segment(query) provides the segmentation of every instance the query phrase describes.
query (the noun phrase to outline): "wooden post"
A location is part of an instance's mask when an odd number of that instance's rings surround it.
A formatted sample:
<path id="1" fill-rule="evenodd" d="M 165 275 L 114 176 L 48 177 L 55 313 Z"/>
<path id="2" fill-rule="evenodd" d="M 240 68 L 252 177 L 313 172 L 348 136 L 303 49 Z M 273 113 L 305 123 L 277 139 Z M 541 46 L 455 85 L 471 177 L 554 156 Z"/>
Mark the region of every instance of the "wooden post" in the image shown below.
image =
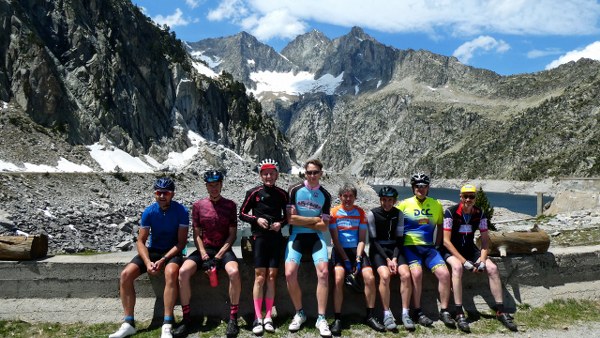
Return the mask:
<path id="1" fill-rule="evenodd" d="M 47 235 L 41 234 L 42 235 L 26 236 L 0 236 L 0 260 L 31 260 L 44 257 L 47 255 L 48 249 L 48 239 Z"/>
<path id="2" fill-rule="evenodd" d="M 536 216 L 541 216 L 543 212 L 543 193 L 541 192 L 537 192 L 537 207 L 536 212 L 537 210 Z"/>

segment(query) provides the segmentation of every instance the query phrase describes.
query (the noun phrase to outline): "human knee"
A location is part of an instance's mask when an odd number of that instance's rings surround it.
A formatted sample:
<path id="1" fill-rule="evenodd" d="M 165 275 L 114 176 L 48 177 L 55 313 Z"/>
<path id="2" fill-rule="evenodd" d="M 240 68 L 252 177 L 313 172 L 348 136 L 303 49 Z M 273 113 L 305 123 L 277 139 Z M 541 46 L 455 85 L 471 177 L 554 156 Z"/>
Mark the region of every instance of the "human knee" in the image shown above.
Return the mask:
<path id="1" fill-rule="evenodd" d="M 329 277 L 329 272 L 327 267 L 323 268 L 317 268 L 317 276 L 319 280 L 320 281 L 324 280 L 327 281 Z"/>

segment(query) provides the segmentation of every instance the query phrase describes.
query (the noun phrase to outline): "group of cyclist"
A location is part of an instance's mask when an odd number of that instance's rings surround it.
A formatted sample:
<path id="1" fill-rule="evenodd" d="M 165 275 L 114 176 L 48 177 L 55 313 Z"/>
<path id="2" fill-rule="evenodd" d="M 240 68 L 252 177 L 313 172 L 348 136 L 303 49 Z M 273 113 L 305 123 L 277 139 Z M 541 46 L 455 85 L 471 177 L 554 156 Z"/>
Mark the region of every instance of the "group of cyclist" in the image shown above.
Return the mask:
<path id="1" fill-rule="evenodd" d="M 330 194 L 320 183 L 324 166 L 316 158 L 304 164 L 305 180 L 291 187 L 288 192 L 276 186 L 280 168 L 275 161 L 268 159 L 257 165 L 261 184 L 247 191 L 238 218 L 251 225 L 255 277 L 252 291 L 255 315 L 251 331 L 257 335 L 276 331 L 273 321 L 276 281 L 281 261 L 281 252 L 285 245 L 284 268 L 288 290 L 295 312 L 287 330 L 294 332 L 300 330 L 306 320 L 298 274 L 303 254 L 310 251 L 317 276 L 316 298 L 318 315 L 315 325 L 321 336 L 340 335 L 344 325 L 341 314 L 345 284 L 362 290 L 366 303 L 365 324 L 377 331 L 396 330 L 397 324 L 390 307 L 391 279 L 399 275 L 402 308 L 401 321 L 406 330 L 415 330 L 415 322 L 423 326 L 431 326 L 434 322 L 421 309 L 423 265 L 437 277 L 440 305 L 439 319 L 447 326 L 470 332 L 469 324 L 462 308 L 462 281 L 463 269 L 476 273 L 487 272 L 498 318 L 509 330 L 518 330 L 512 318 L 504 309 L 501 284 L 497 267 L 488 257 L 487 217 L 475 204 L 476 187 L 464 185 L 460 191 L 460 203 L 444 211 L 440 202 L 428 196 L 430 180 L 428 176 L 420 173 L 412 176 L 410 182 L 414 196 L 398 202 L 398 191 L 389 185 L 379 189 L 380 206 L 367 212 L 356 205 L 357 190 L 351 183 L 340 187 L 338 194 L 341 204 L 332 208 Z M 196 250 L 184 259 L 182 252 L 187 243 L 189 216 L 186 208 L 174 200 L 175 184 L 170 178 L 159 178 L 154 185 L 155 203 L 147 207 L 142 214 L 137 242 L 138 253 L 124 269 L 120 277 L 120 295 L 124 312 L 124 323 L 109 338 L 127 337 L 136 333 L 134 314 L 135 298 L 134 281 L 144 272 L 154 275 L 164 270 L 165 279 L 164 300 L 164 319 L 160 337 L 186 336 L 192 324 L 190 307 L 191 295 L 190 279 L 199 268 L 216 280 L 215 270 L 225 270 L 229 278 L 230 313 L 226 331 L 228 338 L 239 335 L 238 316 L 241 282 L 237 258 L 231 249 L 237 235 L 237 205 L 221 195 L 224 176 L 220 171 L 208 170 L 203 177 L 209 196 L 194 203 L 192 209 L 193 240 Z M 333 265 L 334 320 L 330 326 L 325 317 L 329 292 L 329 262 Z M 173 313 L 178 294 L 184 319 L 176 328 Z M 383 310 L 383 323 L 378 320 L 374 309 L 378 290 Z M 329 259 L 324 231 L 329 231 L 333 248 Z M 477 229 L 481 233 L 481 251 L 474 243 L 474 233 Z M 289 236 L 285 242 L 281 229 L 289 225 Z M 450 310 L 450 298 L 453 293 L 455 308 Z M 368 254 L 366 250 L 367 237 L 369 241 Z M 379 278 L 377 286 L 375 270 Z"/>

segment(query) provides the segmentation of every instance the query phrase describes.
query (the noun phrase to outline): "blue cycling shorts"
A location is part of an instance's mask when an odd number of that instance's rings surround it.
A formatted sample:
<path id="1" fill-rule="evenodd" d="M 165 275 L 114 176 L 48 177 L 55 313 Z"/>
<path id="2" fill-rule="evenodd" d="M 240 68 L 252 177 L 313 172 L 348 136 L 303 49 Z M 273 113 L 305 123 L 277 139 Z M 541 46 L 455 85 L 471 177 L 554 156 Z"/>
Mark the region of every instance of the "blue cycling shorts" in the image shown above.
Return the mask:
<path id="1" fill-rule="evenodd" d="M 311 253 L 315 265 L 324 262 L 328 262 L 328 253 L 327 246 L 323 237 L 322 233 L 299 233 L 290 235 L 286 248 L 285 255 L 285 263 L 292 262 L 300 264 L 303 253 Z"/>
<path id="2" fill-rule="evenodd" d="M 442 257 L 438 251 L 433 246 L 411 245 L 404 245 L 404 255 L 407 261 L 410 269 L 417 267 L 421 267 L 424 263 L 427 268 L 433 272 L 438 268 L 442 266 L 447 267 Z"/>

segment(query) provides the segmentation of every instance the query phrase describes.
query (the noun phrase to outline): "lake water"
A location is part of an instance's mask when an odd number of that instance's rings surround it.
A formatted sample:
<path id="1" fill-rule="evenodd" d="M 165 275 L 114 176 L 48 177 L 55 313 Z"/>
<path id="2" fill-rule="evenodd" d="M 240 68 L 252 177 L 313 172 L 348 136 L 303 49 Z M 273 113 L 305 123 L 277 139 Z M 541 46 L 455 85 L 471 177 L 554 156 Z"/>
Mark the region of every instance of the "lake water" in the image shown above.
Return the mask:
<path id="1" fill-rule="evenodd" d="M 511 194 L 509 193 L 489 192 L 485 191 L 486 195 L 491 206 L 494 207 L 502 207 L 512 211 L 529 215 L 535 216 L 537 211 L 537 196 Z M 454 201 L 458 203 L 459 189 L 437 188 L 432 187 L 429 192 L 429 196 L 437 199 Z M 413 196 L 410 186 L 393 186 L 399 191 L 399 200 Z M 250 228 L 246 224 L 242 222 L 246 227 L 239 231 L 237 239 L 234 245 L 239 246 L 240 244 L 241 236 L 246 236 L 250 235 Z M 550 196 L 543 196 L 543 204 L 550 202 L 554 199 Z M 378 192 L 383 185 L 373 185 L 374 190 Z M 326 243 L 329 243 L 329 232 L 325 232 Z M 284 235 L 288 235 L 288 226 L 282 230 Z"/>
<path id="2" fill-rule="evenodd" d="M 490 192 L 484 191 L 487 197 L 489 202 L 492 207 L 502 207 L 512 211 L 529 215 L 535 216 L 537 211 L 537 196 L 510 194 L 511 193 Z M 429 192 L 429 196 L 438 199 L 454 201 L 458 203 L 459 197 L 459 189 L 438 188 L 432 187 Z M 393 186 L 399 191 L 399 200 L 413 196 L 410 186 Z M 550 202 L 554 199 L 550 196 L 543 196 L 543 204 Z M 378 192 L 382 185 L 373 185 L 373 188 Z"/>

